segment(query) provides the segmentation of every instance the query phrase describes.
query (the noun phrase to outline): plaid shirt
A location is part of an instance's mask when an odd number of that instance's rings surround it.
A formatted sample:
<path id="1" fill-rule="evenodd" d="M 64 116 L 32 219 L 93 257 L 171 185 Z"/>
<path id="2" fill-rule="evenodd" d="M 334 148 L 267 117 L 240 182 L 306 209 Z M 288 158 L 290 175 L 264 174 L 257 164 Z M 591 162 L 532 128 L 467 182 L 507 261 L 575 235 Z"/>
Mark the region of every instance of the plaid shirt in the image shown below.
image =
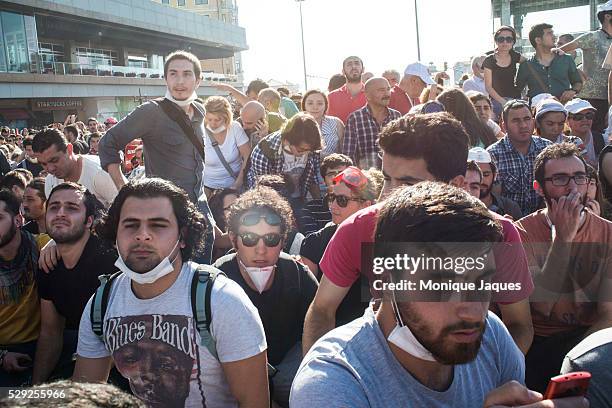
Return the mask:
<path id="1" fill-rule="evenodd" d="M 366 106 L 353 112 L 349 115 L 343 140 L 342 153 L 350 157 L 356 165 L 364 164 L 369 167 L 359 166 L 365 169 L 371 167 L 381 167 L 378 163 L 378 159 L 379 148 L 377 143 L 380 130 L 391 121 L 401 117 L 401 113 L 391 108 L 387 108 L 388 112 L 387 116 L 381 125 L 378 124 L 372 115 L 369 105 Z"/>
<path id="2" fill-rule="evenodd" d="M 283 175 L 283 170 L 284 158 L 281 140 L 281 132 L 277 131 L 263 138 L 253 150 L 250 157 L 250 165 L 247 174 L 247 186 L 249 189 L 255 187 L 258 176 L 268 174 Z M 317 185 L 316 174 L 320 166 L 320 157 L 319 152 L 315 153 L 308 153 L 308 159 L 300 180 L 300 187 L 301 197 L 305 198 L 309 188 L 312 184 Z M 273 156 L 265 155 L 262 149 L 262 143 L 267 143 Z"/>
<path id="3" fill-rule="evenodd" d="M 553 143 L 541 137 L 532 136 L 532 141 L 529 147 L 527 155 L 525 156 L 515 150 L 507 135 L 500 140 L 487 148 L 497 166 L 498 181 L 502 184 L 502 196 L 512 200 L 519 205 L 524 216 L 525 216 L 537 210 L 540 204 L 540 198 L 533 187 L 534 175 L 534 162 L 537 155 L 546 147 Z"/>

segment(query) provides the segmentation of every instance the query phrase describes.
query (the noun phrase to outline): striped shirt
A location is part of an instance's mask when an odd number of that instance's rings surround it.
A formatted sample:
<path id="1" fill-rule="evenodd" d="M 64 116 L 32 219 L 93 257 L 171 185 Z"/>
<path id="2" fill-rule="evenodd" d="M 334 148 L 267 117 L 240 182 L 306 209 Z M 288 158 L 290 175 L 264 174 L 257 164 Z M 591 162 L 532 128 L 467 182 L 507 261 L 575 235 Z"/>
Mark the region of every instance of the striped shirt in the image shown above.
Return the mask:
<path id="1" fill-rule="evenodd" d="M 323 118 L 321 128 L 321 132 L 324 145 L 324 148 L 321 152 L 321 159 L 329 155 L 334 153 L 338 153 L 340 149 L 339 142 L 339 119 L 329 116 L 325 115 Z"/>

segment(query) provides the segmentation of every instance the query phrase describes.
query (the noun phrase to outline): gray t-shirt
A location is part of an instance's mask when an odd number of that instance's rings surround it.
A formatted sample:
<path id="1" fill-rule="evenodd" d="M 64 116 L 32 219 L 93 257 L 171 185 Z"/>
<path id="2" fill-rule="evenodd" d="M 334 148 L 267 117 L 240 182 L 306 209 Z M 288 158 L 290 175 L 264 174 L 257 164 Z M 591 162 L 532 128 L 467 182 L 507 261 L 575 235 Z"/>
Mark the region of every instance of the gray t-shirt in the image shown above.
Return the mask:
<path id="1" fill-rule="evenodd" d="M 109 299 L 109 305 L 104 318 L 104 343 L 92 331 L 90 317 L 91 298 L 85 308 L 80 322 L 77 352 L 79 356 L 90 358 L 112 357 L 119 372 L 129 380 L 132 391 L 137 397 L 154 406 L 221 407 L 238 407 L 237 402 L 231 393 L 220 362 L 226 363 L 247 359 L 267 349 L 263 326 L 257 310 L 239 285 L 222 275 L 218 275 L 211 293 L 212 335 L 215 340 L 219 361 L 212 356 L 206 347 L 200 346 L 200 336 L 194 324 L 190 300 L 191 282 L 197 264 L 189 262 L 184 264 L 179 277 L 170 288 L 160 295 L 151 299 L 138 299 L 132 291 L 130 279 L 124 275 L 119 276 L 113 284 Z"/>
<path id="2" fill-rule="evenodd" d="M 453 382 L 445 392 L 434 391 L 423 385 L 401 366 L 392 353 L 370 307 L 363 317 L 330 332 L 316 343 L 304 358 L 292 385 L 290 404 L 291 408 L 314 407 L 378 407 L 382 408 L 406 406 L 415 407 L 482 407 L 486 394 L 512 379 L 524 384 L 524 358 L 501 321 L 493 313 L 489 314 L 480 350 L 475 360 L 467 364 L 455 365 Z"/>
<path id="3" fill-rule="evenodd" d="M 592 376 L 590 382 L 587 395 L 591 408 L 608 408 L 612 406 L 612 328 L 606 328 L 598 331 L 588 336 L 571 350 L 566 356 L 561 369 L 561 373 L 565 374 L 576 371 L 586 371 L 590 372 Z"/>

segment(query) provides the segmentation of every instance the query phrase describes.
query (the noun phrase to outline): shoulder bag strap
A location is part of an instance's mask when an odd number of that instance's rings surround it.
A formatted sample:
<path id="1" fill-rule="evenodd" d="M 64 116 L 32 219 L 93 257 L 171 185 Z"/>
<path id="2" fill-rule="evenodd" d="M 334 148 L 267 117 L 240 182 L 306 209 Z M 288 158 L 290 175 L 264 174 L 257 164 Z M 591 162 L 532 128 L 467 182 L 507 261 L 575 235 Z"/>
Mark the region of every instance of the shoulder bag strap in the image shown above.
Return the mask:
<path id="1" fill-rule="evenodd" d="M 206 134 L 214 149 L 216 154 L 224 167 L 229 174 L 232 178 L 236 179 L 239 176 L 232 169 L 225 158 L 219 146 L 219 144 L 213 137 L 207 129 L 205 129 Z M 229 128 L 228 131 L 229 133 Z"/>
<path id="2" fill-rule="evenodd" d="M 187 122 L 186 114 L 184 114 L 176 108 L 171 106 L 173 103 L 164 98 L 160 100 L 153 101 L 164 111 L 166 115 L 176 123 L 177 123 L 192 144 L 196 148 L 203 161 L 204 159 L 204 146 L 202 142 L 198 137 L 190 123 Z"/>

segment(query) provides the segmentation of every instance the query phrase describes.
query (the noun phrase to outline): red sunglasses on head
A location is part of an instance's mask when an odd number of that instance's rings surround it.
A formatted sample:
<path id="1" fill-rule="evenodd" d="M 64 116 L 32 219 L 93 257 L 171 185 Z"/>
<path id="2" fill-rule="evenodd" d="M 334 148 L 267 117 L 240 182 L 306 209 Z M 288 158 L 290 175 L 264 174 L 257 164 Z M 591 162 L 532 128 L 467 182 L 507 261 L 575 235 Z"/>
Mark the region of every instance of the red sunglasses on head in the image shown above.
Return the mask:
<path id="1" fill-rule="evenodd" d="M 368 180 L 361 170 L 354 166 L 349 166 L 339 174 L 333 178 L 333 184 L 338 184 L 339 182 L 343 182 L 349 186 L 353 188 L 362 188 L 367 184 Z"/>

